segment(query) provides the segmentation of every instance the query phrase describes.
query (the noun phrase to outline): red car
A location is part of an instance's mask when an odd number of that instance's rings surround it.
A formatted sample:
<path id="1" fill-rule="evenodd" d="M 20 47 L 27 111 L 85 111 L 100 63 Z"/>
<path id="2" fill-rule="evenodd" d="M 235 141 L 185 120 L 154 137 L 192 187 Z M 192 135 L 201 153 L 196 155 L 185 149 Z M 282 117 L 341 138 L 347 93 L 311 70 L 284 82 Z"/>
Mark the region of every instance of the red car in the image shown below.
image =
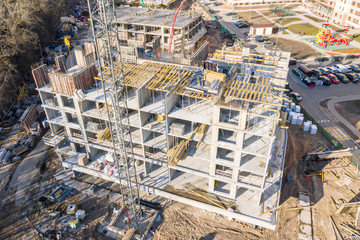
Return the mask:
<path id="1" fill-rule="evenodd" d="M 339 80 L 334 74 L 328 74 L 327 76 L 333 84 L 339 84 L 340 81 Z"/>

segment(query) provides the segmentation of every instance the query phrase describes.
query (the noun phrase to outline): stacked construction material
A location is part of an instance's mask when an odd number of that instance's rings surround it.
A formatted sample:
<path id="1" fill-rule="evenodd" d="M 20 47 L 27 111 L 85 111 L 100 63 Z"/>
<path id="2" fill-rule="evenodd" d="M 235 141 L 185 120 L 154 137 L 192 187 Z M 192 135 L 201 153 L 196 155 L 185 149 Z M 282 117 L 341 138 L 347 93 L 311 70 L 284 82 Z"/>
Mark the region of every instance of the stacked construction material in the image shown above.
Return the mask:
<path id="1" fill-rule="evenodd" d="M 185 131 L 185 124 L 179 123 L 172 123 L 170 126 L 170 133 L 177 135 L 184 135 Z"/>
<path id="2" fill-rule="evenodd" d="M 45 85 L 49 83 L 50 81 L 49 79 L 47 65 L 43 65 L 33 70 L 32 72 L 35 83 L 38 89 Z"/>
<path id="3" fill-rule="evenodd" d="M 60 71 L 52 72 L 54 73 L 49 74 L 49 77 L 52 89 L 54 92 L 58 92 L 67 95 L 73 95 L 75 91 L 80 89 L 84 92 L 90 88 L 90 86 L 95 84 L 95 79 L 93 78 L 97 76 L 97 70 L 94 64 L 93 64 L 86 67 L 82 67 L 76 66 L 68 70 L 68 72 L 64 73 Z"/>
<path id="4" fill-rule="evenodd" d="M 111 133 L 109 128 L 105 128 L 104 130 L 99 132 L 98 134 L 97 132 L 96 138 L 97 136 L 97 141 L 102 142 L 103 142 L 111 137 Z"/>
<path id="5" fill-rule="evenodd" d="M 98 132 L 100 129 L 100 123 L 96 123 L 96 122 L 89 121 L 87 124 L 87 129 L 91 131 Z"/>
<path id="6" fill-rule="evenodd" d="M 290 100 L 285 100 L 284 104 L 286 108 L 282 109 L 286 112 L 287 116 L 287 120 L 291 122 L 289 123 L 296 125 L 300 125 L 300 127 L 303 123 L 304 117 L 303 113 L 300 113 L 301 109 L 302 108 L 298 105 L 297 105 Z"/>
<path id="7" fill-rule="evenodd" d="M 29 106 L 24 112 L 21 117 L 19 121 L 21 125 L 27 133 L 30 133 L 30 129 L 33 122 L 37 119 L 38 115 L 37 108 L 35 104 Z"/>
<path id="8" fill-rule="evenodd" d="M 313 135 L 317 133 L 317 126 L 314 124 L 313 123 L 310 127 L 310 134 L 314 134 Z"/>
<path id="9" fill-rule="evenodd" d="M 303 131 L 309 131 L 310 129 L 311 124 L 312 126 L 312 122 L 310 121 L 306 121 L 305 123 L 304 121 L 303 127 Z"/>

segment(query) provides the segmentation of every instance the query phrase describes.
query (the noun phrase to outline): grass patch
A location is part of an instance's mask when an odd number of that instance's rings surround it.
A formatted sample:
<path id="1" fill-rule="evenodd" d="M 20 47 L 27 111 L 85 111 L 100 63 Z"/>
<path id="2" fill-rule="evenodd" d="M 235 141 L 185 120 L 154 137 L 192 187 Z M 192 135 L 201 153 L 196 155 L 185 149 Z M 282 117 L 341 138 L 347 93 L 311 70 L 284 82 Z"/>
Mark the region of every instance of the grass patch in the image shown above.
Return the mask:
<path id="1" fill-rule="evenodd" d="M 353 34 L 351 37 L 352 39 L 358 42 L 360 42 L 360 34 Z"/>
<path id="2" fill-rule="evenodd" d="M 302 23 L 304 24 L 294 24 L 287 27 L 287 29 L 296 34 L 299 32 L 303 32 L 305 36 L 306 35 L 316 35 L 318 33 L 319 29 L 311 24 L 307 23 Z"/>
<path id="3" fill-rule="evenodd" d="M 310 19 L 316 22 L 324 22 L 324 23 L 327 21 L 310 15 L 304 15 L 305 17 Z"/>
<path id="4" fill-rule="evenodd" d="M 284 35 L 288 35 L 289 33 L 289 31 L 288 33 L 285 29 L 282 33 Z"/>
<path id="5" fill-rule="evenodd" d="M 294 17 L 296 18 L 286 18 L 280 22 L 280 25 L 284 26 L 292 22 L 299 21 L 302 19 L 298 18 Z"/>

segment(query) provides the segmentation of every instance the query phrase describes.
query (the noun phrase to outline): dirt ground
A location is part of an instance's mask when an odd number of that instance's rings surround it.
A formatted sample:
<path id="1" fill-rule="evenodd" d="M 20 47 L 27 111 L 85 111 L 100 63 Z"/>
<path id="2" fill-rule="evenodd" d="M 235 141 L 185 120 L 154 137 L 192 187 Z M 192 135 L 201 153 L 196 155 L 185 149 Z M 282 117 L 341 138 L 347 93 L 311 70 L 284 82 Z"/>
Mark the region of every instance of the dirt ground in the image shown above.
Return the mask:
<path id="1" fill-rule="evenodd" d="M 312 176 L 310 184 L 303 175 L 305 170 L 310 173 L 317 172 L 336 164 L 340 165 L 344 163 L 332 162 L 304 162 L 302 159 L 306 152 L 310 152 L 320 147 L 324 147 L 330 150 L 332 146 L 321 134 L 311 135 L 307 132 L 303 132 L 300 126 L 291 125 L 288 132 L 288 139 L 286 159 L 284 173 L 284 181 L 280 201 L 282 205 L 279 211 L 278 218 L 277 229 L 273 231 L 262 228 L 254 229 L 248 224 L 231 221 L 219 215 L 202 211 L 193 207 L 178 203 L 173 203 L 164 209 L 163 216 L 163 221 L 156 230 L 154 239 L 158 240 L 163 239 L 230 239 L 298 239 L 299 229 L 298 223 L 299 211 L 295 210 L 289 211 L 285 209 L 298 206 L 298 197 L 299 193 L 304 193 L 310 196 L 313 205 L 312 209 L 313 235 L 314 239 L 333 239 L 328 230 L 330 226 L 329 216 L 335 214 L 335 209 L 330 199 L 330 195 L 336 202 L 341 202 L 341 199 L 348 201 L 353 198 L 352 190 L 357 193 L 359 192 L 359 181 L 353 182 L 345 189 L 337 184 L 333 176 L 329 174 L 324 175 L 325 181 L 323 184 L 319 176 Z M 335 215 L 334 218 L 337 223 L 344 222 L 353 222 L 354 211 L 349 215 Z M 341 173 L 338 170 L 336 173 L 339 178 Z M 353 166 L 347 168 L 355 171 Z M 289 179 L 293 179 L 292 183 Z"/>
<path id="2" fill-rule="evenodd" d="M 349 101 L 337 103 L 336 102 L 335 107 L 336 111 L 351 123 L 356 129 L 360 131 L 360 100 L 357 100 L 353 101 Z"/>
<path id="3" fill-rule="evenodd" d="M 354 193 L 359 193 L 359 181 L 353 181 L 346 187 L 339 186 L 344 178 L 340 169 L 335 167 L 347 166 L 345 161 L 317 162 L 304 162 L 302 159 L 305 153 L 312 151 L 320 147 L 331 149 L 330 143 L 320 134 L 312 135 L 302 131 L 300 126 L 290 125 L 288 132 L 288 140 L 282 190 L 280 199 L 281 207 L 278 213 L 278 222 L 276 231 L 259 228 L 254 229 L 251 225 L 230 220 L 220 215 L 204 211 L 187 205 L 166 200 L 161 200 L 163 207 L 161 214 L 163 221 L 153 227 L 155 234 L 153 239 L 230 239 L 298 239 L 299 228 L 298 224 L 299 210 L 288 211 L 286 208 L 298 206 L 298 193 L 305 193 L 311 197 L 312 207 L 312 215 L 314 239 L 330 239 L 328 230 L 329 224 L 329 216 L 333 215 L 338 227 L 341 222 L 353 222 L 354 212 L 343 216 L 334 214 L 336 210 L 331 201 L 330 196 L 338 203 L 354 198 Z M 0 190 L 1 202 L 0 223 L 1 227 L 0 239 L 31 239 L 33 234 L 29 225 L 24 219 L 26 215 L 36 226 L 54 223 L 47 220 L 46 214 L 37 201 L 40 196 L 48 194 L 60 183 L 53 179 L 54 172 L 61 167 L 59 162 L 50 150 L 45 160 L 35 166 L 39 172 L 38 176 L 33 181 L 39 183 L 22 190 L 29 200 L 23 206 L 17 206 L 15 199 L 16 189 L 9 189 L 9 182 L 12 178 L 1 179 L 3 186 Z M 96 197 L 82 192 L 76 192 L 65 202 L 70 203 L 77 203 L 79 207 L 86 210 L 88 217 L 78 230 L 74 231 L 69 229 L 63 232 L 63 236 L 78 239 L 109 239 L 97 232 L 99 224 L 108 217 L 113 205 L 108 199 Z M 326 174 L 324 184 L 319 176 L 312 176 L 309 183 L 303 175 L 305 171 L 308 174 L 321 172 L 321 169 L 333 168 L 336 175 L 341 180 L 337 181 L 331 174 Z M 13 174 L 18 165 L 5 165 L 0 168 L 0 173 L 6 170 Z M 346 168 L 355 175 L 354 166 Z"/>
<path id="4" fill-rule="evenodd" d="M 286 39 L 284 38 L 278 38 L 278 44 L 280 49 L 284 51 L 289 51 L 292 53 L 291 56 L 296 59 L 302 59 L 310 57 L 316 57 L 321 55 L 320 53 L 316 52 L 313 48 L 309 46 L 305 43 L 300 41 Z M 271 38 L 271 41 L 275 43 L 276 42 L 276 38 Z"/>
<path id="5" fill-rule="evenodd" d="M 355 104 L 359 101 L 350 101 L 350 103 L 344 102 L 335 104 L 335 109 L 343 116 L 356 128 L 358 123 L 357 119 L 359 119 L 359 115 L 355 115 L 359 110 L 358 111 L 359 107 Z M 351 138 L 358 143 L 360 140 L 357 135 L 354 134 L 351 130 L 347 128 L 345 124 L 344 124 L 334 116 L 332 114 L 328 109 L 327 106 L 329 99 L 325 100 L 323 100 L 319 105 L 322 111 L 335 123 Z"/>
<path id="6" fill-rule="evenodd" d="M 272 22 L 268 20 L 258 13 L 254 11 L 250 11 L 246 12 L 238 12 L 237 14 L 248 22 L 252 23 L 250 24 L 256 24 L 254 25 L 261 24 L 271 24 Z"/>

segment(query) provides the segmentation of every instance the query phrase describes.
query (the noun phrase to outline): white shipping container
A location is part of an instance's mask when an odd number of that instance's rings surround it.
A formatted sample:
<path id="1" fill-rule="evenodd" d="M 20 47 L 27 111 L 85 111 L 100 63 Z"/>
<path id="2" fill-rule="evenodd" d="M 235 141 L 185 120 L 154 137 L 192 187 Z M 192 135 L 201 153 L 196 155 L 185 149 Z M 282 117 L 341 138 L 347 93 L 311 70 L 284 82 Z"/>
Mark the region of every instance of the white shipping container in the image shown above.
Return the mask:
<path id="1" fill-rule="evenodd" d="M 300 116 L 298 116 L 297 123 L 297 125 L 302 125 L 304 118 Z"/>
<path id="2" fill-rule="evenodd" d="M 290 108 L 292 110 L 294 110 L 296 105 L 294 104 L 296 103 L 291 103 Z"/>
<path id="3" fill-rule="evenodd" d="M 310 130 L 310 128 L 311 124 L 307 122 L 306 121 L 303 125 L 303 131 L 307 131 L 306 132 Z"/>
<path id="4" fill-rule="evenodd" d="M 310 134 L 316 134 L 317 132 L 317 126 L 313 124 L 310 126 Z"/>
<path id="5" fill-rule="evenodd" d="M 298 116 L 296 115 L 294 115 L 291 120 L 291 124 L 292 124 L 296 125 L 297 123 Z"/>
<path id="6" fill-rule="evenodd" d="M 300 113 L 301 107 L 298 105 L 296 105 L 295 110 L 297 113 Z"/>
<path id="7" fill-rule="evenodd" d="M 291 121 L 295 113 L 294 112 L 290 112 L 288 116 L 288 120 Z"/>

